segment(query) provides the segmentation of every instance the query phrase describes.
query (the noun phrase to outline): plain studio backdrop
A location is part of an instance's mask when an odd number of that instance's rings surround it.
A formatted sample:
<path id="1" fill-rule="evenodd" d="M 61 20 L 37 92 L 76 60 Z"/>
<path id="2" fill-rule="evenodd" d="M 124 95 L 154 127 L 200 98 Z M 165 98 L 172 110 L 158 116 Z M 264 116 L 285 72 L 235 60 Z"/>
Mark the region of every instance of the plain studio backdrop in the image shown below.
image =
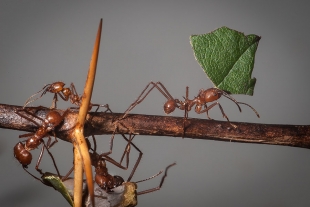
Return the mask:
<path id="1" fill-rule="evenodd" d="M 196 61 L 189 42 L 189 35 L 207 33 L 224 26 L 249 34 L 255 34 L 262 37 L 258 47 L 254 69 L 252 76 L 257 78 L 254 96 L 234 95 L 237 100 L 251 105 L 262 115 L 259 120 L 247 106 L 241 106 L 243 110 L 240 114 L 234 103 L 223 97 L 220 102 L 231 121 L 273 124 L 282 124 L 305 125 L 309 124 L 309 49 L 310 45 L 309 4 L 299 1 L 210 1 L 133 1 L 64 2 L 60 1 L 0 1 L 0 89 L 1 104 L 23 105 L 28 97 L 38 91 L 46 84 L 61 80 L 67 84 L 74 83 L 79 93 L 82 93 L 100 18 L 104 18 L 96 80 L 92 99 L 92 103 L 109 104 L 113 112 L 124 112 L 150 81 L 161 81 L 173 96 L 180 99 L 184 96 L 186 86 L 190 87 L 190 98 L 194 97 L 201 88 L 209 88 L 213 86 Z M 249 206 L 255 207 L 286 206 L 309 206 L 310 178 L 310 149 L 305 149 L 279 146 L 235 143 L 152 136 L 136 136 L 134 143 L 145 153 L 132 181 L 136 181 L 152 176 L 173 162 L 178 164 L 170 169 L 162 190 L 138 197 L 139 206 Z M 18 136 L 24 132 L 1 129 L 0 150 L 1 173 L 0 206 L 68 206 L 66 200 L 56 191 L 42 184 L 28 175 L 13 156 L 13 147 L 19 140 Z M 132 113 L 164 115 L 163 106 L 165 99 L 159 92 L 154 90 Z M 66 173 L 72 167 L 72 145 L 60 140 L 51 150 L 62 173 Z M 118 135 L 115 139 L 113 155 L 117 160 L 126 144 Z M 107 151 L 110 135 L 96 137 L 101 141 L 98 147 L 100 152 Z M 159 184 L 160 177 L 140 184 L 138 191 L 150 188 Z M 110 172 L 127 178 L 130 173 L 108 164 Z M 50 106 L 53 94 L 48 94 L 33 104 Z M 44 171 L 54 171 L 49 157 L 45 155 L 41 165 Z M 210 111 L 210 116 L 218 120 L 223 120 L 220 111 L 217 107 Z M 38 150 L 33 150 L 33 163 L 28 167 L 33 173 Z M 198 118 L 206 118 L 205 114 L 198 115 L 192 110 L 188 116 Z M 61 100 L 58 107 L 64 109 L 70 105 Z M 130 163 L 133 164 L 137 153 L 132 150 Z M 184 111 L 176 111 L 171 116 L 182 116 Z"/>

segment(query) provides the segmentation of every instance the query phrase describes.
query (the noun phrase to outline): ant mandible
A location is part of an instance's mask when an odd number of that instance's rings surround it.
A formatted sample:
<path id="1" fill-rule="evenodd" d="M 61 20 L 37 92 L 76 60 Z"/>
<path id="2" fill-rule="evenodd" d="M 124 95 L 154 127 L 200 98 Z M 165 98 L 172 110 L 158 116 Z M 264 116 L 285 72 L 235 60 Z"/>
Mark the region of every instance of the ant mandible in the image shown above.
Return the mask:
<path id="1" fill-rule="evenodd" d="M 40 98 L 48 92 L 53 93 L 54 93 L 53 102 L 51 108 L 57 108 L 58 95 L 65 101 L 71 100 L 70 101 L 71 103 L 79 107 L 80 107 L 81 103 L 81 97 L 79 96 L 73 83 L 70 84 L 70 87 L 66 88 L 64 83 L 60 81 L 56 82 L 53 82 L 55 83 L 45 85 L 42 89 L 28 98 L 25 103 L 23 107 L 24 108 L 29 104 L 34 101 Z M 94 111 L 97 112 L 99 108 L 99 107 L 103 107 L 107 108 L 105 112 L 109 111 L 110 113 L 111 111 L 108 105 L 108 104 L 103 105 L 90 103 L 89 106 L 89 111 L 91 110 L 93 106 L 97 106 L 97 109 Z M 34 99 L 31 99 L 35 96 L 40 93 L 42 94 L 38 97 Z M 75 107 L 70 107 L 73 108 Z"/>
<path id="2" fill-rule="evenodd" d="M 185 131 L 185 121 L 188 117 L 188 111 L 190 111 L 195 104 L 195 112 L 198 114 L 206 113 L 208 119 L 212 119 L 209 116 L 208 111 L 215 106 L 218 105 L 224 118 L 226 118 L 229 123 L 235 128 L 238 127 L 230 122 L 221 105 L 217 100 L 222 96 L 226 97 L 235 103 L 241 112 L 240 104 L 246 105 L 252 109 L 258 117 L 260 117 L 257 111 L 253 107 L 248 104 L 241 102 L 236 101 L 235 99 L 226 92 L 222 90 L 217 88 L 201 89 L 198 94 L 193 100 L 188 99 L 189 87 L 186 87 L 186 97 L 183 97 L 185 101 L 181 101 L 178 99 L 174 99 L 163 84 L 160 82 L 150 82 L 144 89 L 138 97 L 129 107 L 124 113 L 123 117 L 121 119 L 125 118 L 130 111 L 137 105 L 141 103 L 151 91 L 155 88 L 164 96 L 168 99 L 167 100 L 164 105 L 164 111 L 167 115 L 171 113 L 177 108 L 185 111 L 184 117 L 183 128 L 183 136 Z M 215 102 L 208 106 L 206 104 L 211 102 Z M 148 87 L 150 89 L 147 91 Z"/>
<path id="3" fill-rule="evenodd" d="M 32 156 L 30 151 L 35 149 L 41 144 L 43 144 L 41 150 L 39 157 L 36 164 L 35 169 L 41 174 L 43 173 L 39 167 L 45 148 L 51 157 L 57 172 L 59 176 L 59 173 L 55 161 L 52 155 L 49 150 L 49 149 L 58 141 L 54 133 L 55 140 L 52 142 L 51 138 L 48 134 L 49 132 L 54 131 L 57 126 L 62 122 L 65 116 L 68 112 L 68 108 L 61 116 L 57 111 L 53 110 L 49 111 L 44 119 L 41 118 L 34 113 L 31 112 L 26 109 L 20 109 L 15 111 L 15 113 L 33 123 L 39 127 L 35 133 L 30 133 L 24 134 L 19 136 L 19 138 L 30 137 L 24 142 L 26 143 L 19 142 L 15 145 L 14 150 L 14 156 L 22 165 L 23 169 L 31 175 L 36 178 L 36 177 L 26 170 L 26 169 L 32 160 Z M 48 136 L 48 140 L 46 145 L 43 138 Z M 41 121 L 41 125 L 33 119 L 35 118 Z M 24 112 L 29 115 L 33 117 L 32 119 L 21 112 Z M 36 111 L 43 107 L 35 107 Z"/>

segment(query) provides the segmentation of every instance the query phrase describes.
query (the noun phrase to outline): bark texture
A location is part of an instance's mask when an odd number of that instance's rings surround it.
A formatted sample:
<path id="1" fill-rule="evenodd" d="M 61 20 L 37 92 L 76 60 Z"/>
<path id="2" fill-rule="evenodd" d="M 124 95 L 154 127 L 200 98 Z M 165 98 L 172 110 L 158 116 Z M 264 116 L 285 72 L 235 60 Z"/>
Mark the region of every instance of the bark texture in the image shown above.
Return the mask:
<path id="1" fill-rule="evenodd" d="M 186 129 L 184 138 L 200 139 L 224 141 L 250 143 L 279 145 L 306 148 L 310 148 L 310 125 L 286 125 L 264 124 L 233 122 L 232 123 L 238 126 L 235 130 L 228 122 L 202 119 L 193 119 L 191 118 L 186 120 Z M 157 116 L 150 115 L 130 114 L 125 119 L 119 120 L 123 114 L 119 113 L 114 113 L 90 112 L 87 116 L 84 129 L 85 137 L 92 135 L 111 134 L 115 131 L 118 134 L 130 134 L 128 133 L 143 135 L 177 137 L 183 138 L 183 117 Z M 21 117 L 15 113 L 15 110 L 21 109 L 21 106 L 0 104 L 0 128 L 4 128 L 31 132 L 35 132 L 37 128 L 35 124 Z M 68 136 L 75 125 L 78 113 L 73 109 L 66 115 L 62 124 L 55 130 L 56 136 L 65 141 L 71 142 Z M 50 109 L 44 108 L 38 110 L 30 107 L 28 109 L 43 119 Z M 56 110 L 62 113 L 62 110 Z M 39 123 L 41 121 L 34 119 Z"/>

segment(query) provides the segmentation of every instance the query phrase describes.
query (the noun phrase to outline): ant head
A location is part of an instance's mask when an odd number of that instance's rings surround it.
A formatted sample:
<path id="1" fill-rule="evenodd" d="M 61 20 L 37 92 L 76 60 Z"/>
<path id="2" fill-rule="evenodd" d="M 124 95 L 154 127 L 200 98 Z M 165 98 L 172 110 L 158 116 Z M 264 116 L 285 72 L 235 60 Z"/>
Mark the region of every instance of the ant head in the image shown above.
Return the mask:
<path id="1" fill-rule="evenodd" d="M 63 120 L 62 116 L 56 111 L 53 110 L 49 112 L 46 116 L 45 120 L 45 124 L 47 124 L 47 126 L 51 128 L 52 131 L 53 129 L 53 128 L 60 124 Z"/>
<path id="2" fill-rule="evenodd" d="M 14 148 L 14 157 L 25 167 L 26 167 L 30 164 L 32 160 L 32 156 L 30 152 L 29 151 L 25 149 L 24 145 L 20 142 L 16 144 Z"/>
<path id="3" fill-rule="evenodd" d="M 176 100 L 170 99 L 164 104 L 164 112 L 167 114 L 169 114 L 173 112 L 177 106 L 176 102 L 174 101 Z"/>
<path id="4" fill-rule="evenodd" d="M 210 88 L 206 90 L 200 92 L 199 97 L 203 96 L 206 103 L 215 101 L 219 99 L 223 93 L 223 91 L 219 89 L 215 88 Z"/>

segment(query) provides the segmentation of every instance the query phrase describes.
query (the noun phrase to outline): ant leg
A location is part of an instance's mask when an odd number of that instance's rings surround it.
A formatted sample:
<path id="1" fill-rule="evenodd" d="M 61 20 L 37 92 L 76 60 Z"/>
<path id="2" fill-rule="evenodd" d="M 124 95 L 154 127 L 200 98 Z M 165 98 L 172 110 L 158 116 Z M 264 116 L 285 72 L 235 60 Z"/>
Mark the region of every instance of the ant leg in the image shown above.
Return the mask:
<path id="1" fill-rule="evenodd" d="M 57 97 L 57 93 L 55 93 L 53 99 L 52 104 L 50 108 L 50 109 L 54 109 L 57 108 L 57 104 L 58 98 Z"/>
<path id="2" fill-rule="evenodd" d="M 228 118 L 226 114 L 225 114 L 223 109 L 220 103 L 218 102 L 216 102 L 212 104 L 205 109 L 199 112 L 196 113 L 200 114 L 206 112 L 215 106 L 218 105 L 222 113 L 223 117 L 227 119 L 227 120 L 230 124 L 232 126 L 235 128 L 237 128 L 237 126 L 231 123 Z"/>
<path id="3" fill-rule="evenodd" d="M 61 176 L 61 181 L 65 181 L 73 171 L 74 170 L 74 166 L 71 167 L 71 168 L 65 176 Z"/>
<path id="4" fill-rule="evenodd" d="M 47 183 L 46 183 L 39 178 L 34 175 L 27 170 L 26 167 L 23 166 L 23 169 L 30 175 L 35 179 L 39 181 L 45 185 L 50 186 L 48 187 L 53 187 L 53 186 Z"/>
<path id="5" fill-rule="evenodd" d="M 175 163 L 173 163 L 166 167 L 164 176 L 162 178 L 160 183 L 158 187 L 153 188 L 146 190 L 138 192 L 137 195 L 140 195 L 153 192 L 159 190 L 160 190 L 160 189 L 162 186 L 164 181 L 167 176 L 167 172 L 169 168 L 177 164 Z M 136 183 L 151 179 L 159 175 L 162 171 L 160 173 L 156 174 L 157 175 L 150 177 L 149 179 L 141 180 L 143 181 L 134 182 Z"/>
<path id="6" fill-rule="evenodd" d="M 81 99 L 78 94 L 74 84 L 72 82 L 70 85 L 71 90 L 70 101 L 71 103 L 76 105 L 79 106 L 80 106 Z"/>
<path id="7" fill-rule="evenodd" d="M 182 138 L 184 138 L 185 134 L 185 129 L 186 131 L 185 124 L 186 126 L 186 121 L 188 118 L 188 100 L 189 92 L 189 88 L 187 85 L 186 90 L 186 95 L 184 105 L 184 112 L 183 127 L 183 133 Z"/>
<path id="8" fill-rule="evenodd" d="M 88 144 L 88 148 L 92 150 L 94 152 L 96 152 L 97 146 L 96 140 L 94 135 L 91 135 L 93 140 L 94 146 L 94 148 L 92 148 L 90 143 L 88 139 L 88 136 L 86 139 L 88 143 L 86 144 Z"/>
<path id="9" fill-rule="evenodd" d="M 126 153 L 126 164 L 128 168 L 129 162 L 129 157 L 130 149 L 130 145 L 132 145 L 139 153 L 139 155 L 135 164 L 130 175 L 127 180 L 128 181 L 130 181 L 134 174 L 142 158 L 143 153 L 142 152 L 132 141 L 135 136 L 135 135 L 130 134 L 130 138 L 128 140 L 122 133 L 123 138 L 127 141 L 128 141 L 128 143 L 121 159 L 120 163 L 122 163 L 123 159 Z"/>
<path id="10" fill-rule="evenodd" d="M 34 133 L 26 133 L 28 134 L 19 135 L 19 139 L 20 138 L 28 137 L 34 135 Z"/>
<path id="11" fill-rule="evenodd" d="M 69 96 L 66 96 L 63 91 L 61 91 L 57 94 L 65 101 L 68 101 L 69 100 Z M 58 100 L 57 99 L 57 101 L 58 101 Z"/>
<path id="12" fill-rule="evenodd" d="M 55 132 L 54 133 L 54 139 L 55 139 L 51 144 L 51 138 L 49 137 L 47 145 L 47 149 L 50 149 L 54 144 L 58 142 Z"/>
<path id="13" fill-rule="evenodd" d="M 47 145 L 45 144 L 44 140 L 42 140 L 43 146 L 42 146 L 40 154 L 36 164 L 35 168 L 42 176 L 43 174 L 43 173 L 41 169 L 39 169 L 39 166 L 41 162 L 42 156 L 43 158 L 43 156 L 44 151 L 45 147 L 52 160 L 55 168 L 57 172 L 57 174 L 60 178 L 60 174 L 55 161 L 53 156 L 49 150 L 49 146 L 50 144 L 51 138 L 49 137 Z"/>
<path id="14" fill-rule="evenodd" d="M 91 104 L 92 108 L 93 106 L 97 106 L 97 107 L 95 111 L 96 113 L 100 107 L 105 107 L 106 109 L 106 110 L 102 112 L 107 113 L 108 112 L 113 113 L 109 107 L 109 105 L 107 104 L 103 105 L 97 104 Z"/>
<path id="15" fill-rule="evenodd" d="M 208 119 L 213 120 L 209 115 L 207 110 L 206 112 L 207 116 Z M 205 109 L 208 108 L 207 104 L 204 104 Z"/>
<path id="16" fill-rule="evenodd" d="M 33 123 L 39 127 L 41 126 L 38 122 L 34 121 L 32 117 L 32 119 L 25 115 L 21 113 L 22 111 L 31 116 L 41 121 L 42 122 L 44 122 L 44 120 L 33 113 L 29 112 L 28 110 L 23 108 L 24 109 L 18 109 L 14 112 L 23 118 Z M 38 108 L 42 108 L 40 107 L 35 107 Z"/>
<path id="17" fill-rule="evenodd" d="M 128 108 L 124 113 L 122 119 L 126 117 L 129 112 L 137 105 L 141 103 L 151 91 L 155 88 L 157 88 L 161 94 L 162 93 L 169 101 L 169 99 L 173 99 L 173 98 L 161 82 L 153 83 L 155 82 L 150 82 L 144 89 L 138 97 Z M 153 85 L 146 93 L 144 92 L 150 87 L 148 86 Z M 162 88 L 162 89 L 158 86 L 159 84 Z"/>

